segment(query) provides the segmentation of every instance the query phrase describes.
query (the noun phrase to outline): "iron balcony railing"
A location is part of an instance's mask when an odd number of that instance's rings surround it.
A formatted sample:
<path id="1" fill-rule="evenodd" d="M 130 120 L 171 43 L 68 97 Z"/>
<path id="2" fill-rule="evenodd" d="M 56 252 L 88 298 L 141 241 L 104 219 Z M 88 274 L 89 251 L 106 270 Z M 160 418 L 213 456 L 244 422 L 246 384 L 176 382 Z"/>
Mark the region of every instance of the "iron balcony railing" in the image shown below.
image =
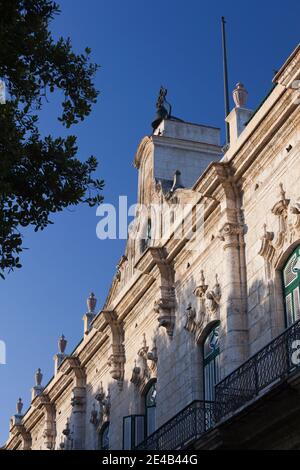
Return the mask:
<path id="1" fill-rule="evenodd" d="M 137 446 L 137 450 L 178 450 L 183 449 L 190 445 L 204 433 L 210 429 L 217 423 L 216 402 L 194 401 L 176 415 L 170 420 Z"/>
<path id="2" fill-rule="evenodd" d="M 221 417 L 236 410 L 241 407 L 264 391 L 270 385 L 285 378 L 299 368 L 300 364 L 300 332 L 300 319 L 259 351 L 215 386 L 215 398 L 220 404 Z"/>
<path id="3" fill-rule="evenodd" d="M 300 368 L 300 319 L 254 355 L 215 386 L 215 402 L 194 401 L 137 446 L 138 450 L 180 450 L 189 446 L 206 432 L 214 427 L 221 419 L 237 410 L 259 395 L 269 386 L 285 378 Z"/>

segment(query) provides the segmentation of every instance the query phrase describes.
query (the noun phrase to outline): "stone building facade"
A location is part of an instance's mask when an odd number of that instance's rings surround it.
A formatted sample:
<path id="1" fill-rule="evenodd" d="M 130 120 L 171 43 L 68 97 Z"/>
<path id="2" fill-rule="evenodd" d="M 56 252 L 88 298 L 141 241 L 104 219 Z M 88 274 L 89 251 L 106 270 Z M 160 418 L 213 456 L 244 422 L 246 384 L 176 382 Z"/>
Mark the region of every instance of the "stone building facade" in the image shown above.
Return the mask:
<path id="1" fill-rule="evenodd" d="M 84 318 L 84 333 L 82 341 L 71 355 L 66 354 L 66 339 L 59 339 L 59 352 L 55 357 L 55 375 L 46 386 L 42 387 L 42 375 L 38 370 L 30 409 L 22 415 L 22 400 L 18 402 L 16 415 L 12 417 L 6 449 L 139 449 L 300 448 L 299 416 L 300 409 L 297 349 L 300 333 L 297 321 L 300 317 L 300 117 L 299 109 L 300 50 L 298 46 L 273 79 L 273 89 L 255 113 L 246 108 L 246 89 L 239 83 L 234 92 L 235 107 L 227 118 L 230 129 L 230 145 L 222 149 L 219 129 L 181 121 L 166 113 L 159 119 L 152 135 L 144 138 L 138 147 L 134 162 L 138 172 L 138 201 L 142 208 L 131 225 L 126 250 L 120 261 L 104 306 L 98 314 L 93 294 L 88 299 L 88 311 Z M 152 206 L 163 208 L 153 224 Z M 162 99 L 157 113 L 166 110 Z"/>

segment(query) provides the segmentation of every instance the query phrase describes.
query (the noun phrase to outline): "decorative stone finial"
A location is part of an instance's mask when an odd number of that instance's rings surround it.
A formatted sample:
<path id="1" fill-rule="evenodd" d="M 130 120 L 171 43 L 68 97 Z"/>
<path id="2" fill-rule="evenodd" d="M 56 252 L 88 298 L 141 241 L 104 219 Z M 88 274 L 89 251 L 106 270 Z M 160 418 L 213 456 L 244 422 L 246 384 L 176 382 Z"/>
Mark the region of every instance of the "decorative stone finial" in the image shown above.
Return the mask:
<path id="1" fill-rule="evenodd" d="M 36 387 L 40 387 L 42 382 L 43 376 L 42 372 L 41 374 L 41 370 L 39 367 L 37 371 L 35 374 L 35 383 Z"/>
<path id="2" fill-rule="evenodd" d="M 67 344 L 67 340 L 66 340 L 64 335 L 62 333 L 62 335 L 59 339 L 58 343 L 59 353 L 63 355 L 65 351 Z"/>
<path id="3" fill-rule="evenodd" d="M 21 398 L 19 398 L 19 399 L 16 406 L 17 415 L 20 416 L 22 415 L 23 403 Z"/>
<path id="4" fill-rule="evenodd" d="M 236 88 L 233 91 L 233 99 L 236 106 L 236 107 L 240 108 L 240 107 L 244 108 L 246 105 L 247 101 L 248 93 L 243 84 L 239 82 L 236 84 Z"/>
<path id="5" fill-rule="evenodd" d="M 203 297 L 208 288 L 208 285 L 205 284 L 205 279 L 204 272 L 202 269 L 200 272 L 200 282 L 199 287 L 198 285 L 194 291 L 194 295 L 195 295 L 198 297 Z"/>
<path id="6" fill-rule="evenodd" d="M 94 313 L 95 308 L 97 303 L 97 300 L 93 292 L 92 292 L 87 299 L 87 305 L 89 314 L 90 313 Z"/>

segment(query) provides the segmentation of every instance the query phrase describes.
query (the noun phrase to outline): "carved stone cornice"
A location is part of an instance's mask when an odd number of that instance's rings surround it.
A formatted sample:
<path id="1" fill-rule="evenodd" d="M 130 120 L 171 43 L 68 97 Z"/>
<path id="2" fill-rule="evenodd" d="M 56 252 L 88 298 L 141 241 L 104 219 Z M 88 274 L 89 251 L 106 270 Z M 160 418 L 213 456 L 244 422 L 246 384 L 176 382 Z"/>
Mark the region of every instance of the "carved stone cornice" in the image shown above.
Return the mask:
<path id="1" fill-rule="evenodd" d="M 273 79 L 273 83 L 279 83 L 286 87 L 290 86 L 293 81 L 299 78 L 300 72 L 299 74 L 300 64 L 300 44 L 298 44 L 294 51 L 276 74 Z"/>
<path id="2" fill-rule="evenodd" d="M 111 346 L 112 352 L 108 360 L 108 364 L 110 368 L 110 373 L 113 379 L 117 381 L 120 388 L 122 388 L 124 377 L 125 351 L 124 342 L 124 328 L 123 323 L 118 317 L 117 312 L 107 310 L 102 312 L 105 319 L 108 323 L 110 327 L 111 333 Z"/>
<path id="3" fill-rule="evenodd" d="M 283 184 L 280 184 L 280 199 L 276 202 L 271 211 L 272 213 L 277 219 L 278 228 L 276 232 L 267 231 L 267 225 L 264 223 L 264 233 L 261 239 L 261 247 L 258 254 L 263 257 L 270 266 L 276 267 L 282 256 L 292 243 L 300 239 L 300 202 L 298 202 L 291 204 L 289 199 L 286 198 L 286 193 L 283 188 Z"/>
<path id="4" fill-rule="evenodd" d="M 160 297 L 154 301 L 154 312 L 157 313 L 157 317 L 159 325 L 165 328 L 170 338 L 172 338 L 175 324 L 175 308 L 176 302 L 175 297 L 174 274 L 175 276 L 173 264 L 167 259 L 167 252 L 165 248 L 157 247 L 150 247 L 149 250 L 153 260 L 159 271 L 160 293 Z"/>

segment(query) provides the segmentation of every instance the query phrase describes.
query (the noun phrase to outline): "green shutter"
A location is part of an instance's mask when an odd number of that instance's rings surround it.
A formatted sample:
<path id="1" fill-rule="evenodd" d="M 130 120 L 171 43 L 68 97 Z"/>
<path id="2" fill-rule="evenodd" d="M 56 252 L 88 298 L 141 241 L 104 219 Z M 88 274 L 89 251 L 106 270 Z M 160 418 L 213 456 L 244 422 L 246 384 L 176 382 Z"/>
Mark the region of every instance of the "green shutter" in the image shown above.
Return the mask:
<path id="1" fill-rule="evenodd" d="M 285 303 L 286 318 L 286 322 L 287 326 L 289 326 L 296 321 L 300 319 L 300 252 L 300 246 L 298 246 L 289 258 L 283 270 L 283 280 Z"/>

